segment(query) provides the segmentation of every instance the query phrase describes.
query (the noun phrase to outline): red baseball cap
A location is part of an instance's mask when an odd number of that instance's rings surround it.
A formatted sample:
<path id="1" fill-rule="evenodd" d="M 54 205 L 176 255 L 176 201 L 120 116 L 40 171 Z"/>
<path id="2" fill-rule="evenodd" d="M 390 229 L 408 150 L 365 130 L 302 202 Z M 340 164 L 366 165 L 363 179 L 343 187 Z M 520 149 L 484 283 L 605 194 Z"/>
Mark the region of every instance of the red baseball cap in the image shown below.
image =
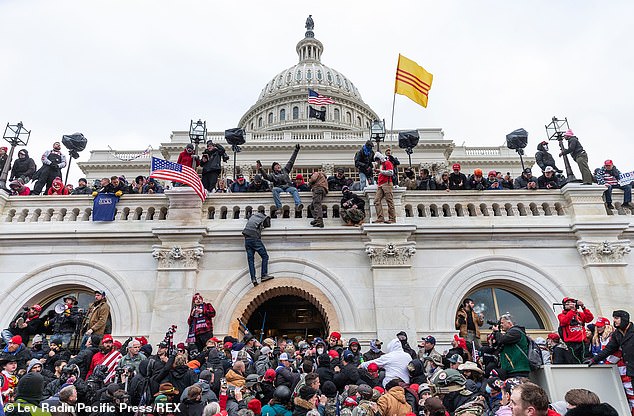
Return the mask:
<path id="1" fill-rule="evenodd" d="M 23 340 L 21 336 L 20 335 L 16 335 L 11 338 L 10 343 L 17 344 L 22 344 Z"/>
<path id="2" fill-rule="evenodd" d="M 599 317 L 601 318 L 598 318 L 595 324 L 596 327 L 605 327 L 606 325 L 610 325 L 610 323 L 609 319 L 603 317 Z"/>
<path id="3" fill-rule="evenodd" d="M 560 340 L 560 336 L 556 333 L 552 333 L 548 334 L 547 338 L 554 341 L 558 341 Z"/>
<path id="4" fill-rule="evenodd" d="M 604 161 L 604 165 L 608 165 L 611 166 L 613 165 L 613 161 L 609 159 Z"/>
<path id="5" fill-rule="evenodd" d="M 227 350 L 231 350 L 233 345 L 231 342 L 225 342 L 223 345 L 223 349 Z"/>
<path id="6" fill-rule="evenodd" d="M 370 363 L 367 368 L 369 372 L 378 372 L 379 368 L 377 364 L 375 363 Z"/>
<path id="7" fill-rule="evenodd" d="M 329 349 L 328 354 L 332 359 L 339 358 L 339 355 L 337 351 L 335 350 L 330 350 Z"/>
<path id="8" fill-rule="evenodd" d="M 457 170 L 455 169 L 459 170 L 461 169 L 461 165 L 458 163 L 456 163 L 452 165 L 452 170 Z"/>
<path id="9" fill-rule="evenodd" d="M 35 304 L 31 307 L 35 310 L 39 312 L 41 312 L 43 308 L 39 304 Z"/>
<path id="10" fill-rule="evenodd" d="M 113 342 L 113 338 L 111 334 L 105 334 L 102 339 L 102 343 L 104 343 L 108 341 Z"/>
<path id="11" fill-rule="evenodd" d="M 135 337 L 135 340 L 139 342 L 141 345 L 142 346 L 148 344 L 148 341 L 146 337 L 142 336 L 140 337 Z"/>
<path id="12" fill-rule="evenodd" d="M 210 340 L 216 343 L 219 343 L 220 341 L 217 337 L 213 337 L 208 340 Z"/>
<path id="13" fill-rule="evenodd" d="M 276 377 L 276 373 L 274 369 L 267 369 L 264 375 L 264 380 L 269 381 L 273 381 Z"/>
<path id="14" fill-rule="evenodd" d="M 330 338 L 334 338 L 338 340 L 341 339 L 341 334 L 338 332 L 333 332 L 330 334 Z"/>

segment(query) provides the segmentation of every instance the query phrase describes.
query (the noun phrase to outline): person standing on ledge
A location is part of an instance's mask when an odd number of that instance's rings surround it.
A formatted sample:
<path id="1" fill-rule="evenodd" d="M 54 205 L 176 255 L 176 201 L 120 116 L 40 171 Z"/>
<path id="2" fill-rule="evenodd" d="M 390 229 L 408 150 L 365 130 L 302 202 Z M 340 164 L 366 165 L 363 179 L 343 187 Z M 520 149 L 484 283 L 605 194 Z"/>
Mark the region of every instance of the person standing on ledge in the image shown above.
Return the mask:
<path id="1" fill-rule="evenodd" d="M 310 177 L 309 182 L 311 186 L 312 196 L 312 211 L 314 219 L 310 224 L 314 227 L 324 228 L 323 217 L 323 211 L 322 202 L 328 192 L 328 185 L 327 178 L 323 172 L 319 171 L 315 171 Z"/>
<path id="2" fill-rule="evenodd" d="M 188 343 L 195 343 L 198 351 L 202 351 L 206 344 L 207 340 L 213 337 L 213 323 L 212 319 L 216 316 L 216 312 L 211 303 L 205 303 L 201 293 L 195 293 L 192 299 L 191 313 L 188 319 L 188 324 L 189 330 L 187 340 Z"/>
<path id="3" fill-rule="evenodd" d="M 393 197 L 393 184 L 392 177 L 394 173 L 394 168 L 391 162 L 381 153 L 377 152 L 374 156 L 376 160 L 380 163 L 380 167 L 373 170 L 378 174 L 378 186 L 374 201 L 377 217 L 376 223 L 386 223 L 388 224 L 396 222 L 396 215 Z M 387 201 L 389 220 L 384 220 L 382 202 L 383 198 Z"/>
<path id="4" fill-rule="evenodd" d="M 564 134 L 564 138 L 568 141 L 568 149 L 563 150 L 559 155 L 561 157 L 566 154 L 570 154 L 575 162 L 577 163 L 581 172 L 583 185 L 591 185 L 593 177 L 588 164 L 588 156 L 586 152 L 583 148 L 578 139 L 571 130 L 567 130 Z"/>
<path id="5" fill-rule="evenodd" d="M 262 261 L 261 268 L 261 281 L 264 282 L 274 278 L 268 272 L 268 261 L 269 257 L 266 249 L 261 239 L 262 230 L 271 226 L 271 218 L 263 213 L 257 212 L 250 216 L 246 225 L 242 232 L 245 238 L 245 247 L 251 280 L 254 287 L 258 285 L 255 271 L 254 256 L 256 251 L 260 256 Z"/>

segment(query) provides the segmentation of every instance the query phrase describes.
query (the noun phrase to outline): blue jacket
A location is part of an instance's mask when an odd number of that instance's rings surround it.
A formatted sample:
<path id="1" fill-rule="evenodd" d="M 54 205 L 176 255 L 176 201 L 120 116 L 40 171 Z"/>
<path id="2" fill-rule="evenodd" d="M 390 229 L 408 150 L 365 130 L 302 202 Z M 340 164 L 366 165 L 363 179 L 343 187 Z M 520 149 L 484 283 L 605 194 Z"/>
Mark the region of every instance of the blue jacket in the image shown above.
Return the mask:
<path id="1" fill-rule="evenodd" d="M 287 408 L 281 404 L 276 404 L 272 405 L 268 404 L 263 406 L 261 416 L 292 416 L 292 411 Z"/>

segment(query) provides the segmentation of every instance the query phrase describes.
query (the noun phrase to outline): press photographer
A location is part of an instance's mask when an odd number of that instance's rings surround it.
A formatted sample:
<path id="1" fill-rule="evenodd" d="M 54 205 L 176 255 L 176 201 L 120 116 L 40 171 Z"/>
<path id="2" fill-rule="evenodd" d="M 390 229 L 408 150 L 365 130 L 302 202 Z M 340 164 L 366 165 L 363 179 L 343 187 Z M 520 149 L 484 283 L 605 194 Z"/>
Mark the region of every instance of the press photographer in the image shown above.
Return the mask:
<path id="1" fill-rule="evenodd" d="M 568 297 L 566 297 L 562 300 L 563 310 L 558 316 L 559 324 L 559 334 L 564 343 L 568 346 L 569 352 L 571 355 L 571 363 L 578 364 L 582 364 L 587 356 L 587 349 L 585 345 L 586 335 L 585 324 L 593 321 L 594 317 L 590 310 L 585 307 L 583 301 Z"/>

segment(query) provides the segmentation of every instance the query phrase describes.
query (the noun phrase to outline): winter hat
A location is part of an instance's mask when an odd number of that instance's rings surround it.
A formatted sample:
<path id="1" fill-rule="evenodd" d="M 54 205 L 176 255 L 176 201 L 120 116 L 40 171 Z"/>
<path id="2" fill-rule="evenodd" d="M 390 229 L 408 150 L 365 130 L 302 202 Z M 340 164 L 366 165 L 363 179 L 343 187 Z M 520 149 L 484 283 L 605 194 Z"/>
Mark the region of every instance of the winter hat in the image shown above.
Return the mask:
<path id="1" fill-rule="evenodd" d="M 113 343 L 113 345 L 116 350 L 120 350 L 122 347 L 122 343 L 120 341 L 116 340 L 114 340 Z"/>
<path id="2" fill-rule="evenodd" d="M 382 153 L 378 152 L 377 151 L 374 155 L 374 159 L 376 160 L 378 159 L 381 163 L 385 162 L 386 158 Z"/>
<path id="3" fill-rule="evenodd" d="M 196 369 L 200 368 L 201 363 L 197 360 L 192 360 L 188 362 L 187 365 L 190 369 Z"/>
<path id="4" fill-rule="evenodd" d="M 418 388 L 418 394 L 420 395 L 423 393 L 429 393 L 431 392 L 430 387 L 428 383 L 421 383 Z"/>
<path id="5" fill-rule="evenodd" d="M 186 145 L 186 148 L 194 149 L 194 145 L 191 143 L 190 143 Z"/>
<path id="6" fill-rule="evenodd" d="M 28 373 L 20 379 L 17 385 L 16 399 L 21 399 L 38 407 L 42 399 L 42 394 L 44 387 L 44 377 L 39 373 Z"/>
<path id="7" fill-rule="evenodd" d="M 147 345 L 144 345 L 140 348 L 140 352 L 144 354 L 146 357 L 150 357 L 148 356 L 152 355 L 152 345 L 148 344 L 145 344 Z"/>
<path id="8" fill-rule="evenodd" d="M 264 375 L 264 381 L 266 381 L 273 382 L 276 377 L 276 373 L 274 369 L 267 369 Z"/>
<path id="9" fill-rule="evenodd" d="M 424 403 L 424 405 L 425 413 L 434 414 L 438 413 L 442 411 L 446 411 L 446 410 L 441 400 L 437 397 L 431 397 L 427 399 L 426 399 Z"/>
<path id="10" fill-rule="evenodd" d="M 570 130 L 568 130 L 564 133 L 564 137 L 573 137 L 574 135 L 573 131 L 569 129 Z"/>
<path id="11" fill-rule="evenodd" d="M 177 349 L 181 350 L 185 350 L 186 348 L 184 343 L 182 342 L 177 344 Z"/>
<path id="12" fill-rule="evenodd" d="M 321 390 L 324 395 L 329 398 L 331 398 L 335 397 L 337 393 L 337 389 L 335 384 L 332 381 L 328 380 L 321 386 Z"/>
<path id="13" fill-rule="evenodd" d="M 32 344 L 41 343 L 43 342 L 43 338 L 42 335 L 38 334 L 37 334 L 33 337 Z"/>
<path id="14" fill-rule="evenodd" d="M 621 310 L 615 310 L 612 315 L 614 317 L 619 317 L 623 319 L 630 320 L 630 315 L 627 311 Z"/>
<path id="15" fill-rule="evenodd" d="M 545 174 L 547 172 L 555 172 L 555 169 L 551 166 L 547 166 L 544 170 Z"/>
<path id="16" fill-rule="evenodd" d="M 140 337 L 136 337 L 135 340 L 139 341 L 142 347 L 143 346 L 149 343 L 146 337 L 142 336 Z"/>
<path id="17" fill-rule="evenodd" d="M 198 299 L 203 300 L 203 298 L 201 294 L 197 292 L 193 295 L 192 300 L 193 302 L 197 300 Z"/>
<path id="18" fill-rule="evenodd" d="M 260 351 L 262 355 L 265 355 L 271 353 L 271 348 L 267 346 L 263 346 Z"/>
<path id="19" fill-rule="evenodd" d="M 317 390 L 309 386 L 305 385 L 300 388 L 299 393 L 299 397 L 304 400 L 308 400 L 309 399 L 317 394 Z"/>
<path id="20" fill-rule="evenodd" d="M 488 172 L 488 176 L 497 176 L 497 171 L 491 170 L 493 171 L 490 171 Z"/>
<path id="21" fill-rule="evenodd" d="M 247 407 L 248 409 L 252 410 L 255 415 L 257 416 L 261 414 L 262 410 L 262 406 L 261 402 L 257 399 L 253 399 L 248 402 Z"/>
<path id="22" fill-rule="evenodd" d="M 10 339 L 10 343 L 14 344 L 18 344 L 18 345 L 22 344 L 23 341 L 21 336 L 19 335 L 15 335 Z"/>
<path id="23" fill-rule="evenodd" d="M 93 334 L 90 338 L 91 339 L 91 343 L 93 347 L 97 347 L 101 342 L 101 336 L 97 334 Z"/>
<path id="24" fill-rule="evenodd" d="M 225 342 L 223 345 L 223 349 L 226 350 L 231 350 L 232 348 L 232 343 L 230 342 Z"/>
<path id="25" fill-rule="evenodd" d="M 342 339 L 341 338 L 341 334 L 338 332 L 333 332 L 330 334 L 330 338 L 334 338 L 338 340 Z"/>
<path id="26" fill-rule="evenodd" d="M 474 170 L 474 176 L 480 177 L 483 176 L 483 170 L 478 168 Z"/>
<path id="27" fill-rule="evenodd" d="M 199 375 L 199 380 L 210 382 L 212 378 L 212 373 L 210 370 L 206 369 L 204 370 L 202 370 Z"/>
<path id="28" fill-rule="evenodd" d="M 385 389 L 383 387 L 379 386 L 375 386 L 373 389 L 377 391 L 382 395 L 385 394 Z"/>
<path id="29" fill-rule="evenodd" d="M 295 178 L 295 180 L 299 180 L 303 181 L 304 179 L 302 174 L 297 174 Z"/>
<path id="30" fill-rule="evenodd" d="M 42 366 L 42 365 L 40 361 L 36 358 L 32 358 L 28 363 L 27 369 L 27 373 L 30 373 L 34 366 L 39 365 L 41 368 Z"/>
<path id="31" fill-rule="evenodd" d="M 379 370 L 379 368 L 377 364 L 375 363 L 371 363 L 367 366 L 367 370 L 370 372 L 378 372 Z"/>
<path id="32" fill-rule="evenodd" d="M 337 359 L 339 358 L 339 354 L 336 350 L 332 349 L 328 351 L 328 355 L 333 359 Z"/>
<path id="33" fill-rule="evenodd" d="M 400 339 L 398 340 L 406 341 L 408 340 L 408 336 L 406 332 L 402 331 L 401 331 L 395 335 Z"/>
<path id="34" fill-rule="evenodd" d="M 548 333 L 547 339 L 554 340 L 552 341 L 559 342 L 560 340 L 560 336 L 556 333 L 550 333 L 549 335 Z"/>

